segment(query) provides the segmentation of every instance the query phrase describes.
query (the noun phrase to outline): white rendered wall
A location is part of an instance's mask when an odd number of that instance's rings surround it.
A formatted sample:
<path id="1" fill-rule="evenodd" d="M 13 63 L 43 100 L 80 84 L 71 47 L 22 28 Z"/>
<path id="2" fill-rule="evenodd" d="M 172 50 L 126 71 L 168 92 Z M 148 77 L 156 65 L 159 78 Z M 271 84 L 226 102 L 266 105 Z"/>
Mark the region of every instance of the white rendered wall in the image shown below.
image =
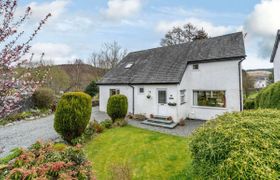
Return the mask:
<path id="1" fill-rule="evenodd" d="M 280 47 L 278 43 L 278 47 L 274 60 L 274 82 L 276 82 L 280 81 Z"/>
<path id="2" fill-rule="evenodd" d="M 179 105 L 178 109 L 179 113 L 179 118 L 187 118 L 195 119 L 208 120 L 213 118 L 226 112 L 240 111 L 240 101 L 239 78 L 238 61 L 224 61 L 222 62 L 200 63 L 199 66 L 199 70 L 193 70 L 191 65 L 188 66 L 186 71 L 180 84 L 178 90 L 186 89 L 186 98 L 187 104 Z M 226 108 L 205 107 L 193 106 L 193 90 L 219 90 L 226 91 Z"/>
<path id="3" fill-rule="evenodd" d="M 121 94 L 125 95 L 128 99 L 128 112 L 132 112 L 132 89 L 131 87 L 122 85 L 122 86 L 110 86 L 105 85 L 103 86 L 99 86 L 99 110 L 103 112 L 106 112 L 107 110 L 107 103 L 110 96 L 110 89 L 119 89 Z"/>
<path id="4" fill-rule="evenodd" d="M 135 99 L 134 103 L 135 103 L 134 113 L 137 114 L 143 114 L 147 116 L 148 118 L 151 114 L 155 115 L 158 115 L 158 107 L 157 90 L 160 89 L 165 89 L 167 92 L 167 102 L 175 102 L 177 101 L 176 96 L 177 98 L 177 85 L 136 85 L 134 86 L 135 94 Z M 106 85 L 102 85 L 98 87 L 100 88 L 99 100 L 99 110 L 103 112 L 106 112 L 107 104 L 110 94 L 110 89 L 118 89 L 120 90 L 120 94 L 127 96 L 128 100 L 128 106 L 129 104 L 128 112 L 132 114 L 132 102 L 133 104 L 132 97 L 132 87 L 125 85 L 112 86 Z M 167 109 L 166 114 L 168 114 L 168 116 L 172 116 L 173 120 L 177 119 L 177 110 L 176 106 L 170 106 L 166 105 Z M 144 93 L 139 93 L 139 87 L 144 88 Z M 168 100 L 171 95 L 175 98 L 172 100 Z M 150 93 L 151 97 L 149 100 L 147 97 L 148 93 L 149 95 Z"/>

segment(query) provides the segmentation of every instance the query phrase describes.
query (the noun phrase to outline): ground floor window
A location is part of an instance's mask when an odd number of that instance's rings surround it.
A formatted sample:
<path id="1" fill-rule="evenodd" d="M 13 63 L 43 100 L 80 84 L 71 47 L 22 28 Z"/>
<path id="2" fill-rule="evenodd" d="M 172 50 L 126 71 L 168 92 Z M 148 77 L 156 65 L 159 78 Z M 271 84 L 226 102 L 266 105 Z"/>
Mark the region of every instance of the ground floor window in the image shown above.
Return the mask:
<path id="1" fill-rule="evenodd" d="M 115 95 L 120 94 L 120 90 L 118 89 L 110 89 L 110 96 L 111 96 Z"/>
<path id="2" fill-rule="evenodd" d="M 221 107 L 225 108 L 226 106 L 226 100 L 225 91 L 193 91 L 193 104 L 196 106 L 202 106 L 217 107 Z"/>
<path id="3" fill-rule="evenodd" d="M 185 99 L 185 94 L 186 90 L 180 90 L 180 103 L 183 104 L 186 102 Z"/>

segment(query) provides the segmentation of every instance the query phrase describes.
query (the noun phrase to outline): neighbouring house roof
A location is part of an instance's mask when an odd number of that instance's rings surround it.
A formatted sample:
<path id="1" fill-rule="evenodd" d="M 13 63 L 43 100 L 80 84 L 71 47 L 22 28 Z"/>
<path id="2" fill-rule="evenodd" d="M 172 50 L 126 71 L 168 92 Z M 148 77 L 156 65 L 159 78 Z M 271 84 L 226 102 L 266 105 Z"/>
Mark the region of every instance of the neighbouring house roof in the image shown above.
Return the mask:
<path id="1" fill-rule="evenodd" d="M 278 47 L 280 39 L 280 30 L 278 30 L 275 42 L 272 53 L 270 61 L 271 63 L 275 61 L 274 60 Z"/>
<path id="2" fill-rule="evenodd" d="M 238 59 L 245 58 L 245 50 L 243 36 L 242 32 L 235 33 L 226 35 L 202 40 L 199 40 L 182 44 L 139 51 L 130 53 L 114 68 L 107 73 L 105 75 L 98 83 L 100 85 L 127 84 L 176 84 L 180 83 L 188 63 L 215 61 L 222 61 L 232 59 Z M 132 67 L 127 68 L 128 66 Z"/>

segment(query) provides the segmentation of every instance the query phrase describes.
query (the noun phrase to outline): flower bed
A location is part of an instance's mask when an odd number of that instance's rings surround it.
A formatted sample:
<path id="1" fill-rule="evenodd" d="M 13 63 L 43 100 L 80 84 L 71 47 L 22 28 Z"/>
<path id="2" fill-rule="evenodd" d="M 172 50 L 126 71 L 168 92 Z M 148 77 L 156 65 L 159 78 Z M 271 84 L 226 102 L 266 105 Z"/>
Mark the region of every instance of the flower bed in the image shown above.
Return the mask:
<path id="1" fill-rule="evenodd" d="M 17 157 L 5 165 L 0 165 L 0 179 L 75 179 L 95 179 L 92 173 L 91 168 L 92 170 L 91 164 L 86 158 L 83 152 L 79 146 L 73 147 L 67 146 L 64 144 L 42 143 L 38 142 L 33 145 L 27 150 L 23 150 L 21 154 Z"/>

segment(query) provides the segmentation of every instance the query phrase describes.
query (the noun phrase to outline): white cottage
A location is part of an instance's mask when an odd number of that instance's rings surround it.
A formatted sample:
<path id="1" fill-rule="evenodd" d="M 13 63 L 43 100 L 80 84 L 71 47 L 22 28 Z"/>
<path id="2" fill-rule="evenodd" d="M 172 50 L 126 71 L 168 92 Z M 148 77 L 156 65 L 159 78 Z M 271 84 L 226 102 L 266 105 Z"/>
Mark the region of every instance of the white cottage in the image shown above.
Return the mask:
<path id="1" fill-rule="evenodd" d="M 191 118 L 189 119 L 207 120 L 211 119 L 226 112 L 242 111 L 242 89 L 241 62 L 246 58 L 243 38 L 243 34 L 240 32 L 232 34 L 171 46 L 151 49 L 130 53 L 114 68 L 105 75 L 98 83 L 100 90 L 100 111 L 106 112 L 106 108 L 109 97 L 115 94 L 122 94 L 127 96 L 129 105 L 128 112 L 135 114 L 144 114 L 149 118 L 151 114 L 157 117 L 171 117 L 176 124 L 180 119 Z"/>
<path id="2" fill-rule="evenodd" d="M 276 37 L 276 38 L 272 54 L 270 61 L 272 64 L 273 62 L 274 68 L 274 82 L 276 82 L 280 81 L 280 51 L 278 47 L 279 47 L 280 39 L 280 30 L 278 30 Z"/>

